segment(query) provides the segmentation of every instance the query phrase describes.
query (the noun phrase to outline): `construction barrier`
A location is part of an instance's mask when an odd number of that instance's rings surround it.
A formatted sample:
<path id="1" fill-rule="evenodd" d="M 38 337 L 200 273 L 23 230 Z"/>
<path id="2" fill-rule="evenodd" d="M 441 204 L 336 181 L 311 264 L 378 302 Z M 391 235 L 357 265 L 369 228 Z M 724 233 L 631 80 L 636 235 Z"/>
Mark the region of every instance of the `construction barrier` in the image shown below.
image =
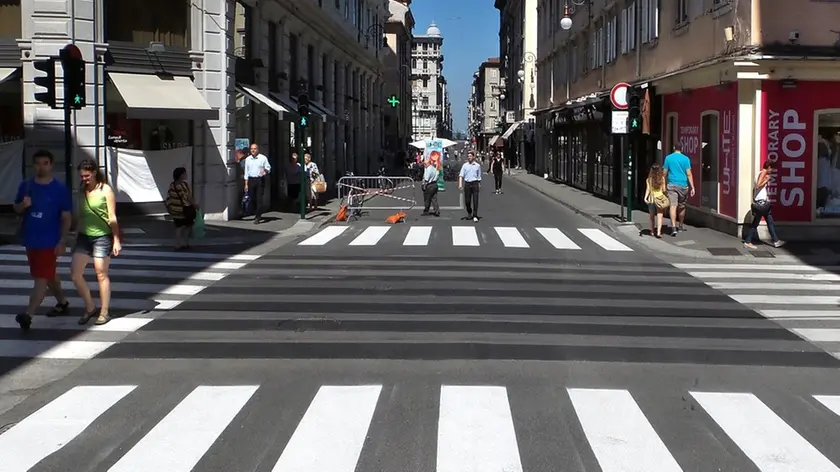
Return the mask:
<path id="1" fill-rule="evenodd" d="M 416 184 L 412 177 L 400 176 L 346 176 L 339 179 L 337 185 L 338 195 L 342 205 L 346 205 L 351 216 L 359 216 L 362 210 L 385 210 L 408 211 L 417 205 L 415 195 Z"/>

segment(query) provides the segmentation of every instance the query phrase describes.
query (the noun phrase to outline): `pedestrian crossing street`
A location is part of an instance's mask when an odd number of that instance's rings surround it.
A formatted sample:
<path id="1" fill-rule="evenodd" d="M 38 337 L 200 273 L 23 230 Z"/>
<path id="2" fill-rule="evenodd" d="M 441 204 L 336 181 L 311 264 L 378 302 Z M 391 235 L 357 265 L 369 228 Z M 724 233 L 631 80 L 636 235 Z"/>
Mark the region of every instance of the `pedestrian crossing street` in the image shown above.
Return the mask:
<path id="1" fill-rule="evenodd" d="M 765 317 L 774 321 L 836 357 L 840 359 L 840 272 L 840 266 L 826 266 L 797 263 L 767 264 L 756 263 L 736 264 L 687 263 L 674 266 L 701 280 L 708 286 L 727 294 L 730 298 L 755 310 Z"/>
<path id="2" fill-rule="evenodd" d="M 400 245 L 405 247 L 448 246 L 463 248 L 485 246 L 501 246 L 506 248 L 525 249 L 533 247 L 566 251 L 595 250 L 603 250 L 613 252 L 629 252 L 633 250 L 602 230 L 595 228 L 577 228 L 568 232 L 555 227 L 546 227 L 524 228 L 465 224 L 460 226 L 386 225 L 356 226 L 352 225 L 336 224 L 327 227 L 300 242 L 298 246 L 329 246 L 336 245 L 354 247 L 370 247 L 380 245 Z"/>
<path id="3" fill-rule="evenodd" d="M 32 282 L 24 248 L 17 246 L 1 246 L 0 252 L 0 358 L 90 359 L 128 335 L 143 327 L 162 312 L 174 309 L 184 301 L 257 258 L 253 255 L 125 249 L 119 257 L 112 258 L 110 270 L 112 295 L 111 314 L 116 317 L 106 325 L 94 326 L 92 321 L 85 326 L 79 326 L 76 321 L 84 309 L 83 301 L 77 294 L 69 276 L 70 254 L 60 258 L 58 271 L 62 279 L 62 286 L 71 306 L 70 316 L 47 317 L 40 314 L 33 319 L 32 331 L 23 337 L 15 320 L 15 315 L 24 311 L 28 303 Z M 95 300 L 98 304 L 98 288 L 91 264 L 86 277 Z M 48 294 L 42 305 L 41 313 L 45 313 L 55 305 L 56 299 Z"/>
<path id="4" fill-rule="evenodd" d="M 528 390 L 492 385 L 441 385 L 421 391 L 390 385 L 364 384 L 360 385 L 322 385 L 301 391 L 299 396 L 280 395 L 260 385 L 198 385 L 170 393 L 150 394 L 154 391 L 139 385 L 77 385 L 40 407 L 23 405 L 0 419 L 12 426 L 0 435 L 0 472 L 24 472 L 28 470 L 107 470 L 111 472 L 265 470 L 276 472 L 374 472 L 382 470 L 434 470 L 438 472 L 574 470 L 683 472 L 696 470 L 838 472 L 836 434 L 840 425 L 840 394 L 811 394 L 792 397 L 794 406 L 779 412 L 760 392 L 692 389 L 663 400 L 646 398 L 643 390 L 581 387 L 544 387 L 554 395 L 556 405 L 530 403 Z M 428 407 L 417 416 L 400 417 L 400 405 L 413 401 Z M 809 421 L 818 428 L 801 427 Z M 532 416 L 541 410 L 540 422 Z M 528 456 L 538 450 L 541 457 Z"/>

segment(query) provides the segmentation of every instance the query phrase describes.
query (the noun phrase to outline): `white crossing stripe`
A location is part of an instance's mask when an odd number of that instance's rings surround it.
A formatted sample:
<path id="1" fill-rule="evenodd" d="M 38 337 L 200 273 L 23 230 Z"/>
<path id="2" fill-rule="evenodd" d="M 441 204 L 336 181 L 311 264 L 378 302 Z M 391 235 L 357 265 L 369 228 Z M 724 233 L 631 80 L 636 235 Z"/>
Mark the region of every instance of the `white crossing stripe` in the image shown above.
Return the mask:
<path id="1" fill-rule="evenodd" d="M 835 292 L 840 291 L 840 285 L 825 284 L 795 283 L 764 283 L 758 282 L 754 283 L 750 282 L 706 282 L 706 285 L 719 290 L 763 290 L 770 293 L 784 291 L 788 291 L 792 292 L 799 291 L 808 291 Z"/>
<path id="2" fill-rule="evenodd" d="M 403 243 L 404 246 L 427 246 L 431 237 L 432 227 L 428 226 L 415 226 L 410 228 Z"/>
<path id="3" fill-rule="evenodd" d="M 190 472 L 257 390 L 258 386 L 199 386 L 194 390 L 165 417 L 108 471 L 111 472 L 147 472 L 151 471 Z"/>
<path id="4" fill-rule="evenodd" d="M 765 280 L 769 279 L 774 280 L 778 280 L 821 281 L 840 281 L 840 274 L 820 273 L 757 272 L 739 272 L 735 271 L 729 272 L 713 272 L 689 271 L 688 274 L 696 278 L 705 280 L 712 279 L 730 279 L 739 280 L 758 279 Z"/>
<path id="5" fill-rule="evenodd" d="M 568 388 L 568 393 L 583 430 L 603 472 L 642 471 L 673 472 L 682 472 L 682 470 L 629 392 L 625 390 Z"/>
<path id="6" fill-rule="evenodd" d="M 816 395 L 813 397 L 836 415 L 840 416 L 840 395 Z"/>
<path id="7" fill-rule="evenodd" d="M 812 342 L 840 342 L 840 329 L 832 328 L 791 328 L 789 329 L 802 337 Z"/>
<path id="8" fill-rule="evenodd" d="M 66 330 L 92 332 L 123 332 L 128 333 L 136 331 L 152 321 L 152 318 L 134 317 L 124 317 L 114 318 L 108 323 L 104 325 L 78 325 L 76 317 L 72 316 L 48 317 L 39 316 L 33 321 L 33 325 L 39 330 Z M 0 314 L 0 329 L 18 329 L 19 325 L 14 320 L 15 314 Z M 0 341 L 1 346 L 4 341 Z"/>
<path id="9" fill-rule="evenodd" d="M 230 262 L 226 261 L 216 262 L 208 266 L 208 261 L 183 260 L 177 261 L 153 259 L 151 258 L 131 259 L 118 257 L 116 258 L 111 258 L 110 266 L 147 266 L 158 267 L 156 266 L 169 267 L 176 266 L 180 268 L 185 268 L 190 267 L 208 270 L 236 270 L 244 267 L 247 263 L 239 262 Z M 26 255 L 11 254 L 2 256 L 5 262 L 27 262 Z M 71 259 L 68 255 L 58 259 L 59 264 L 69 264 Z"/>
<path id="10" fill-rule="evenodd" d="M 135 299 L 119 298 L 111 299 L 111 310 L 118 310 L 144 311 L 148 310 L 171 310 L 181 304 L 184 300 Z M 1 295 L 0 302 L 3 306 L 27 306 L 29 298 L 29 295 Z M 83 299 L 76 297 L 68 297 L 71 306 L 84 306 Z M 52 308 L 55 304 L 55 300 L 45 298 L 41 306 Z"/>
<path id="11" fill-rule="evenodd" d="M 29 470 L 45 458 L 59 450 L 88 427 L 101 415 L 135 389 L 135 386 L 78 386 L 70 390 L 13 426 L 0 436 L 0 472 L 20 472 Z"/>
<path id="12" fill-rule="evenodd" d="M 191 296 L 196 294 L 203 290 L 206 286 L 200 285 L 178 284 L 173 285 L 161 284 L 151 284 L 127 282 L 112 282 L 111 287 L 112 292 L 154 293 L 160 295 L 174 295 Z M 30 290 L 33 284 L 31 280 L 9 279 L 0 279 L 0 288 L 19 289 Z M 75 287 L 72 281 L 67 280 L 63 280 L 61 285 L 64 290 L 74 290 Z M 98 292 L 99 288 L 97 283 L 90 283 L 89 287 L 91 291 Z M 156 273 L 150 274 L 153 278 Z"/>
<path id="13" fill-rule="evenodd" d="M 519 231 L 519 230 L 513 227 L 494 227 L 495 230 L 505 247 L 522 248 L 527 248 L 530 246 Z"/>
<path id="14" fill-rule="evenodd" d="M 68 360 L 86 360 L 91 359 L 115 344 L 115 342 L 97 341 L 80 341 L 76 340 L 58 341 L 30 340 L 0 340 L 0 357 L 13 358 L 63 359 Z M 18 328 L 17 323 L 14 328 Z"/>
<path id="15" fill-rule="evenodd" d="M 578 231 L 604 249 L 610 251 L 631 251 L 633 250 L 615 239 L 598 229 L 579 229 Z"/>
<path id="16" fill-rule="evenodd" d="M 385 236 L 390 229 L 390 226 L 369 226 L 348 245 L 353 246 L 374 246 Z"/>
<path id="17" fill-rule="evenodd" d="M 277 472 L 311 472 L 315 471 L 344 472 L 354 472 L 356 468 L 382 388 L 382 385 L 364 385 L 360 386 L 322 386 L 311 403 L 272 471 Z"/>
<path id="18" fill-rule="evenodd" d="M 217 272 L 213 272 L 208 269 L 200 272 L 180 271 L 160 271 L 156 270 L 152 273 L 155 278 L 168 279 L 183 281 L 189 280 L 218 281 L 223 279 L 231 271 Z M 110 268 L 109 274 L 113 280 L 124 277 L 149 277 L 151 272 L 147 269 L 132 269 Z M 25 265 L 17 266 L 2 266 L 2 272 L 8 274 L 30 274 L 30 269 Z M 69 266 L 58 267 L 58 273 L 63 277 L 69 277 Z"/>
<path id="19" fill-rule="evenodd" d="M 832 311 L 824 310 L 757 310 L 761 315 L 768 318 L 781 321 L 788 320 L 814 321 L 821 320 L 840 320 L 840 311 L 836 310 Z"/>
<path id="20" fill-rule="evenodd" d="M 561 250 L 579 250 L 582 248 L 576 244 L 567 236 L 563 232 L 556 228 L 535 228 L 554 248 Z"/>
<path id="21" fill-rule="evenodd" d="M 838 468 L 752 393 L 689 392 L 701 406 L 755 465 L 760 471 L 785 472 L 803 471 L 814 472 L 840 472 Z"/>
<path id="22" fill-rule="evenodd" d="M 314 235 L 299 243 L 300 246 L 322 246 L 328 243 L 342 234 L 350 227 L 347 226 L 328 226 Z"/>
<path id="23" fill-rule="evenodd" d="M 517 472 L 523 471 L 506 388 L 499 386 L 451 386 L 445 385 L 441 387 L 437 445 L 437 463 L 436 472 L 494 471 Z"/>
<path id="24" fill-rule="evenodd" d="M 472 247 L 479 246 L 479 239 L 475 227 L 467 226 L 454 226 L 452 229 L 453 246 L 470 246 Z"/>
<path id="25" fill-rule="evenodd" d="M 790 272 L 836 272 L 840 271 L 840 266 L 814 266 L 802 264 L 722 264 L 700 263 L 682 263 L 673 265 L 676 267 L 685 270 L 719 270 L 723 271 L 738 270 L 750 271 L 750 275 L 754 272 L 776 271 L 781 272 L 785 271 Z"/>
<path id="26" fill-rule="evenodd" d="M 787 295 L 776 295 L 760 294 L 756 295 L 748 294 L 729 294 L 729 297 L 740 303 L 745 304 L 770 305 L 827 305 L 836 306 L 840 305 L 840 296 L 795 295 L 785 294 Z"/>
<path id="27" fill-rule="evenodd" d="M 215 260 L 240 261 L 250 262 L 259 259 L 260 255 L 246 254 L 226 254 L 195 252 L 151 251 L 130 249 L 124 249 L 121 253 L 121 257 L 136 257 L 168 259 L 198 259 Z M 21 246 L 5 246 L 0 248 L 0 256 L 4 252 L 25 252 L 25 248 Z"/>

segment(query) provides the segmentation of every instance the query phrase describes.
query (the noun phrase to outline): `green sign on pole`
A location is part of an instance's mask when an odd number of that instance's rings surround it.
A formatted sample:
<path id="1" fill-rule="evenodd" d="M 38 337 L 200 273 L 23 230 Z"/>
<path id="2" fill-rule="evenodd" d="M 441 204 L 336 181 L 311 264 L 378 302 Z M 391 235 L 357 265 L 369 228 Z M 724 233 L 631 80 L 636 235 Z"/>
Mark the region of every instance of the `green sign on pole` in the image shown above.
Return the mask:
<path id="1" fill-rule="evenodd" d="M 396 108 L 400 101 L 397 96 L 393 95 L 386 101 L 393 107 L 391 108 Z"/>
<path id="2" fill-rule="evenodd" d="M 437 187 L 439 192 L 445 192 L 445 188 L 444 169 L 440 169 L 440 170 L 437 182 L 436 181 Z"/>

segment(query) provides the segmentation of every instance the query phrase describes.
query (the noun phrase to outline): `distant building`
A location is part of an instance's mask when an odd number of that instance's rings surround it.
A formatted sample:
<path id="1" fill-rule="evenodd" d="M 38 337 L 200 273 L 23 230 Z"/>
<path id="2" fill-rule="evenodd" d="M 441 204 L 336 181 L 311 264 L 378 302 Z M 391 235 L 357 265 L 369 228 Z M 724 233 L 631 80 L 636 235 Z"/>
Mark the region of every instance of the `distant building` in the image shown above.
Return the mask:
<path id="1" fill-rule="evenodd" d="M 385 108 L 384 119 L 384 136 L 386 149 L 395 152 L 405 151 L 412 139 L 411 92 L 411 54 L 413 42 L 413 30 L 415 23 L 410 7 L 411 0 L 389 0 L 389 6 L 390 16 L 385 26 L 385 34 L 387 46 L 383 60 L 385 68 L 385 88 L 384 93 L 387 101 L 381 105 Z"/>
<path id="2" fill-rule="evenodd" d="M 483 151 L 492 146 L 502 146 L 504 142 L 501 136 L 504 119 L 501 110 L 501 102 L 504 98 L 504 82 L 500 73 L 500 59 L 495 56 L 484 61 L 474 75 L 471 98 L 468 102 L 469 129 L 471 134 L 471 139 L 475 139 L 477 149 Z"/>
<path id="3" fill-rule="evenodd" d="M 449 107 L 445 79 L 442 75 L 444 57 L 442 50 L 444 39 L 439 28 L 435 24 L 431 24 L 424 35 L 416 35 L 413 41 L 411 66 L 414 83 L 412 89 L 412 128 L 414 141 L 436 137 L 447 138 L 451 137 L 451 120 L 448 126 L 445 117 Z"/>

